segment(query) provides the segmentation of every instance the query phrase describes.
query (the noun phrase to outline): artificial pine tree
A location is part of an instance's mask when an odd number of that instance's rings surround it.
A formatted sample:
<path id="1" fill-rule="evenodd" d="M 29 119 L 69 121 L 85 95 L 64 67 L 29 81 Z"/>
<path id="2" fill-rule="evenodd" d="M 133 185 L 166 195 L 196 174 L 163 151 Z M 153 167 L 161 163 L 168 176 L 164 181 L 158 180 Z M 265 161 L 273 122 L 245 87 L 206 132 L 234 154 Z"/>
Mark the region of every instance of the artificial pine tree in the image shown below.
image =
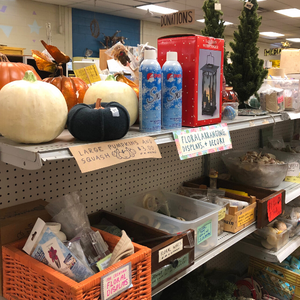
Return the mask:
<path id="1" fill-rule="evenodd" d="M 205 0 L 202 8 L 204 12 L 205 26 L 205 28 L 200 33 L 204 36 L 208 36 L 216 38 L 220 38 L 224 39 L 224 31 L 226 26 L 224 25 L 225 21 L 222 19 L 223 13 L 221 10 L 215 10 L 215 3 L 219 3 L 219 0 Z M 228 69 L 228 65 L 227 61 L 228 55 L 228 50 L 227 52 L 224 45 L 224 64 L 223 73 L 226 80 Z"/>
<path id="2" fill-rule="evenodd" d="M 233 52 L 229 53 L 232 63 L 233 64 L 229 65 L 230 69 L 227 75 L 226 80 L 233 88 L 237 92 L 240 104 L 240 109 L 245 107 L 244 101 L 246 101 L 259 90 L 268 71 L 264 69 L 264 61 L 258 57 L 258 51 L 257 42 L 259 35 L 259 29 L 262 17 L 258 16 L 257 11 L 258 5 L 256 0 L 243 0 L 244 7 L 239 17 L 240 23 L 238 30 L 234 32 L 234 42 L 229 42 Z M 244 5 L 248 2 L 253 4 L 252 8 Z"/>

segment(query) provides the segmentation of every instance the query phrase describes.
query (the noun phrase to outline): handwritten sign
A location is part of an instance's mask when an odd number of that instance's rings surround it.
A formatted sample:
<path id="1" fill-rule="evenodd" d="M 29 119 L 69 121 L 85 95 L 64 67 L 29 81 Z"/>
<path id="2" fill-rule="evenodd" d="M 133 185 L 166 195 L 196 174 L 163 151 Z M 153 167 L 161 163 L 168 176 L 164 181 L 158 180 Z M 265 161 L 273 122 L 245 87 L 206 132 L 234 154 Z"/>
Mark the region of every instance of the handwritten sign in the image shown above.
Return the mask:
<path id="1" fill-rule="evenodd" d="M 159 263 L 170 257 L 175 254 L 179 252 L 183 249 L 183 239 L 178 240 L 180 241 L 175 242 L 168 246 L 160 250 L 159 251 L 158 255 L 159 255 L 158 261 Z"/>
<path id="2" fill-rule="evenodd" d="M 247 212 L 238 216 L 237 223 L 237 227 L 239 227 L 251 221 L 254 221 L 254 209 L 252 209 Z"/>
<path id="3" fill-rule="evenodd" d="M 180 11 L 173 13 L 161 16 L 161 28 L 165 27 L 169 27 L 183 25 L 187 25 L 195 23 L 195 9 L 189 9 L 191 10 Z"/>
<path id="4" fill-rule="evenodd" d="M 112 299 L 120 294 L 129 288 L 130 288 L 132 281 L 132 275 L 131 262 L 130 262 L 125 265 L 101 277 L 101 299 L 103 300 L 107 300 Z"/>
<path id="5" fill-rule="evenodd" d="M 267 201 L 267 210 L 268 218 L 269 222 L 270 222 L 276 218 L 277 216 L 281 215 L 282 211 L 282 194 L 280 193 L 281 194 L 277 195 L 271 199 Z"/>
<path id="6" fill-rule="evenodd" d="M 222 123 L 220 124 L 214 125 L 188 129 L 179 131 L 174 131 L 173 134 L 179 155 L 180 159 L 182 160 L 198 156 L 214 153 L 219 151 L 223 151 L 232 148 L 231 140 L 228 128 L 226 123 Z"/>
<path id="7" fill-rule="evenodd" d="M 179 258 L 178 259 L 178 264 L 176 268 L 175 268 L 171 265 L 172 264 L 166 265 L 160 269 L 152 273 L 151 278 L 152 284 L 152 288 L 156 286 L 160 283 L 174 275 L 176 273 L 186 268 L 190 265 L 189 253 L 188 253 L 183 256 Z"/>
<path id="8" fill-rule="evenodd" d="M 90 85 L 101 80 L 99 73 L 96 66 L 95 65 L 91 65 L 91 66 L 86 67 L 75 70 L 74 71 L 75 75 L 80 78 L 84 81 L 89 85 Z"/>
<path id="9" fill-rule="evenodd" d="M 219 221 L 225 218 L 226 212 L 226 207 L 222 208 L 218 213 L 218 221 Z"/>
<path id="10" fill-rule="evenodd" d="M 212 236 L 212 220 L 210 220 L 205 223 L 197 228 L 197 245 L 198 245 L 206 240 Z"/>
<path id="11" fill-rule="evenodd" d="M 118 140 L 107 142 L 103 142 L 84 145 L 71 147 L 69 149 L 74 157 L 82 173 L 88 172 L 114 165 L 132 160 L 147 158 L 160 158 L 162 157 L 158 147 L 154 139 L 150 137 L 138 137 L 140 138 Z"/>
<path id="12" fill-rule="evenodd" d="M 292 163 L 288 163 L 288 167 L 287 176 L 298 176 L 300 171 L 299 164 L 298 162 L 290 162 Z"/>

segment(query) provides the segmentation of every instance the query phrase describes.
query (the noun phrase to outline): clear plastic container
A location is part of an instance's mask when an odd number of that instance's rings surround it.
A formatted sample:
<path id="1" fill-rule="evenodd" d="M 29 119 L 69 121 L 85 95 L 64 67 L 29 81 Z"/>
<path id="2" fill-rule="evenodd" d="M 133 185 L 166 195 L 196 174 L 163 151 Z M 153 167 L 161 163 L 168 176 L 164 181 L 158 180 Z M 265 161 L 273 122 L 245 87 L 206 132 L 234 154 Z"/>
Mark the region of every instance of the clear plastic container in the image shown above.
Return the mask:
<path id="1" fill-rule="evenodd" d="M 237 102 L 224 102 L 222 105 L 222 120 L 231 120 L 235 119 L 238 115 L 238 109 L 239 103 Z"/>
<path id="2" fill-rule="evenodd" d="M 299 108 L 299 79 L 268 79 L 263 82 L 273 87 L 282 88 L 283 90 L 283 94 L 285 105 L 285 110 L 293 111 L 294 110 L 298 110 Z"/>
<path id="3" fill-rule="evenodd" d="M 267 226 L 261 229 L 256 230 L 256 231 L 257 232 L 253 233 L 253 236 L 260 241 L 261 245 L 265 248 L 276 252 L 280 250 L 284 245 L 286 245 L 289 240 L 289 237 L 292 226 L 289 222 L 284 222 L 288 228 L 283 231 L 279 233 L 274 233 L 274 229 L 273 227 L 276 221 L 282 221 L 279 219 L 277 219 L 268 224 Z"/>
<path id="4" fill-rule="evenodd" d="M 155 190 L 151 190 L 124 200 L 125 208 L 125 216 L 136 221 L 143 223 L 161 230 L 166 231 L 172 234 L 191 229 L 195 230 L 195 257 L 202 255 L 217 245 L 218 227 L 218 213 L 220 209 L 220 206 L 214 204 L 201 201 L 173 193 L 167 192 L 163 192 L 168 203 L 170 214 L 171 212 L 171 217 L 157 212 L 148 210 L 144 208 L 144 199 L 150 195 L 154 195 L 156 197 L 160 197 L 159 191 Z"/>

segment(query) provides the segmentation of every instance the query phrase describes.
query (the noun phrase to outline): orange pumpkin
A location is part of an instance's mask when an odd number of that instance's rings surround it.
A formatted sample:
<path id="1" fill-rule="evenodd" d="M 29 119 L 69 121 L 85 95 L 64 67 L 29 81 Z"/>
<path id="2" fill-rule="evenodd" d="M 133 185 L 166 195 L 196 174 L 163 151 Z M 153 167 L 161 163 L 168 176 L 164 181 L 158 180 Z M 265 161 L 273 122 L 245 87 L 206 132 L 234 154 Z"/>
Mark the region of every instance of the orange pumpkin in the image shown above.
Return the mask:
<path id="1" fill-rule="evenodd" d="M 10 82 L 18 80 L 22 80 L 25 74 L 25 72 L 29 70 L 32 71 L 38 80 L 41 80 L 40 76 L 38 75 L 33 67 L 29 65 L 21 63 L 16 63 L 10 62 L 4 54 L 0 53 L 0 90 L 5 85 Z"/>
<path id="2" fill-rule="evenodd" d="M 88 86 L 82 79 L 75 77 L 71 77 L 60 76 L 56 77 L 52 77 L 46 78 L 43 81 L 50 83 L 58 88 L 62 93 L 65 98 L 68 107 L 68 111 L 74 106 L 79 103 L 83 103 L 83 99 L 86 92 L 88 88 Z"/>

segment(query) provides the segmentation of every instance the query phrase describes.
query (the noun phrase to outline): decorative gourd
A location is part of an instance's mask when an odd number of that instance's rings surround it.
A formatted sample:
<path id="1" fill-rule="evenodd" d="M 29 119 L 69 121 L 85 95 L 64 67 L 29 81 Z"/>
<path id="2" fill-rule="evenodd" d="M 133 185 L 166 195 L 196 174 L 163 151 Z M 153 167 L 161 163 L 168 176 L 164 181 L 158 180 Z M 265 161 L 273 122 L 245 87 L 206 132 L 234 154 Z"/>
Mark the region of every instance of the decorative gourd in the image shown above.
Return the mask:
<path id="1" fill-rule="evenodd" d="M 127 78 L 124 74 L 120 73 L 116 73 L 114 74 L 116 81 L 121 82 L 123 82 L 130 86 L 135 92 L 138 98 L 139 98 L 139 85 L 136 83 Z"/>
<path id="2" fill-rule="evenodd" d="M 69 77 L 63 76 L 63 74 L 60 75 L 62 76 L 54 77 L 49 77 L 44 79 L 43 81 L 47 82 L 57 87 L 62 93 L 64 97 L 67 104 L 68 110 L 68 111 L 75 105 L 81 103 L 83 103 L 84 96 L 88 88 L 89 88 L 87 84 L 81 79 L 77 77 Z"/>
<path id="3" fill-rule="evenodd" d="M 37 80 L 33 72 L 27 70 L 23 80 L 14 81 L 4 86 L 0 92 L 0 131 L 2 135 L 14 141 L 22 143 L 39 143 L 51 141 L 59 135 L 63 130 L 66 123 L 68 111 L 65 100 L 61 92 L 57 88 L 50 84 Z"/>
<path id="4" fill-rule="evenodd" d="M 101 98 L 103 102 L 117 102 L 124 106 L 127 110 L 129 114 L 130 118 L 130 127 L 134 124 L 137 119 L 138 115 L 138 99 L 134 91 L 131 87 L 126 84 L 122 82 L 112 81 L 101 81 L 96 84 L 91 86 L 87 91 L 84 97 L 83 103 L 90 104 L 94 103 L 96 98 Z"/>
<path id="5" fill-rule="evenodd" d="M 1 90 L 3 86 L 10 82 L 17 80 L 21 80 L 24 76 L 26 71 L 31 70 L 35 75 L 38 80 L 41 80 L 40 76 L 38 75 L 32 66 L 26 64 L 20 63 L 16 63 L 10 62 L 4 54 L 0 53 L 0 90 Z"/>
<path id="6" fill-rule="evenodd" d="M 130 118 L 128 112 L 124 106 L 116 102 L 104 103 L 100 104 L 102 99 L 98 98 L 96 103 L 90 105 L 84 104 L 78 104 L 71 109 L 68 114 L 67 126 L 71 134 L 76 138 L 83 141 L 90 141 L 95 142 L 113 140 L 122 138 L 128 131 Z"/>
<path id="7" fill-rule="evenodd" d="M 39 70 L 51 72 L 53 74 L 49 78 L 45 78 L 43 81 L 50 83 L 57 87 L 62 93 L 65 98 L 68 107 L 68 111 L 75 105 L 83 102 L 83 99 L 88 86 L 82 79 L 75 77 L 67 77 L 63 76 L 63 72 L 62 65 L 70 61 L 70 57 L 61 52 L 57 47 L 47 44 L 42 40 L 41 42 L 54 59 L 56 61 L 52 61 L 49 57 L 42 53 L 36 50 L 31 50 L 36 63 Z M 54 77 L 57 70 L 61 71 L 60 72 L 60 76 Z"/>

